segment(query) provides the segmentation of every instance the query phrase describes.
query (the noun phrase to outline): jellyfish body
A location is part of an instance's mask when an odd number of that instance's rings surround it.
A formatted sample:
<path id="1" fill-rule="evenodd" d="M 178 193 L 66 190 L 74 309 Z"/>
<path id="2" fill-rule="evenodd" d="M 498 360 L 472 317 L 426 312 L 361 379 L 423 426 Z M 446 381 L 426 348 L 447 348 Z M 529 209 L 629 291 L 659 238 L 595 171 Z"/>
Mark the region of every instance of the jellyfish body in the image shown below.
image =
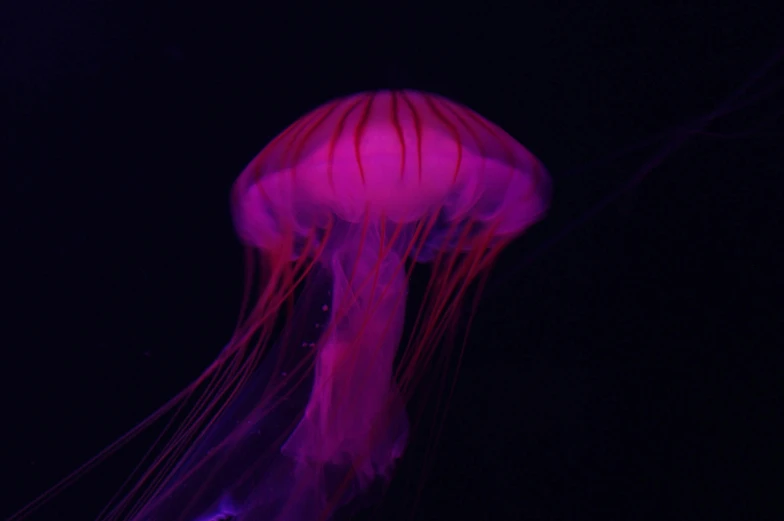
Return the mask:
<path id="1" fill-rule="evenodd" d="M 356 95 L 328 103 L 293 124 L 259 154 L 238 179 L 234 191 L 235 224 L 244 242 L 284 263 L 305 258 L 328 269 L 333 281 L 332 315 L 315 354 L 313 388 L 302 418 L 280 451 L 298 464 L 302 473 L 322 474 L 326 467 L 349 470 L 341 491 L 315 490 L 320 510 L 330 512 L 330 495 L 342 502 L 370 486 L 375 479 L 389 479 L 396 460 L 403 454 L 408 428 L 404 403 L 422 365 L 427 364 L 466 287 L 489 263 L 502 246 L 541 218 L 549 201 L 550 179 L 540 162 L 512 137 L 471 110 L 437 96 L 409 91 L 384 91 Z M 435 262 L 432 292 L 416 338 L 395 375 L 393 364 L 402 336 L 408 277 L 407 260 Z M 317 482 L 313 476 L 303 481 Z"/>
<path id="2" fill-rule="evenodd" d="M 248 297 L 235 335 L 212 366 L 175 401 L 183 417 L 131 489 L 102 518 L 156 521 L 206 521 L 231 516 L 237 520 L 323 521 L 377 483 L 388 481 L 410 435 L 405 403 L 436 356 L 442 337 L 453 327 L 468 286 L 485 274 L 502 248 L 543 216 L 549 202 L 550 178 L 541 163 L 507 133 L 469 109 L 438 96 L 411 91 L 366 92 L 328 103 L 301 118 L 265 147 L 240 175 L 233 188 L 232 205 L 237 233 L 249 247 Z M 408 315 L 413 321 L 411 336 L 402 339 L 410 273 L 415 263 L 430 262 L 432 271 L 423 302 Z M 282 317 L 288 324 L 272 342 Z"/>

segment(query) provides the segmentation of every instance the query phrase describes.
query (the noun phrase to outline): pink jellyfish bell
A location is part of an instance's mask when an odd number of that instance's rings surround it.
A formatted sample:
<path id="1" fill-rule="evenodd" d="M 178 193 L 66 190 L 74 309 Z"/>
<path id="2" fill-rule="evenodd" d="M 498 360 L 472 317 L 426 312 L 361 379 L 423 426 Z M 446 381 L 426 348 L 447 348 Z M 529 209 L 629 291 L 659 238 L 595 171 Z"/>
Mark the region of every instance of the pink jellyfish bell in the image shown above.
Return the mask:
<path id="1" fill-rule="evenodd" d="M 263 326 L 292 292 L 297 281 L 319 266 L 332 281 L 329 321 L 312 353 L 314 376 L 308 403 L 299 422 L 281 448 L 281 454 L 295 462 L 292 471 L 299 489 L 326 510 L 348 500 L 378 478 L 388 479 L 395 462 L 404 450 L 408 428 L 404 403 L 455 316 L 466 287 L 490 265 L 503 246 L 541 218 L 548 206 L 551 184 L 545 168 L 527 149 L 498 127 L 471 110 L 439 96 L 412 91 L 383 91 L 363 93 L 329 102 L 298 120 L 262 150 L 238 178 L 233 191 L 234 220 L 241 239 L 260 253 L 267 276 L 255 311 L 251 315 L 251 328 Z M 432 277 L 412 336 L 406 343 L 396 372 L 393 366 L 403 330 L 408 280 L 414 262 L 433 262 Z M 318 477 L 327 466 L 351 471 L 341 474 L 343 485 L 324 485 Z M 303 502 L 300 493 L 290 501 Z"/>

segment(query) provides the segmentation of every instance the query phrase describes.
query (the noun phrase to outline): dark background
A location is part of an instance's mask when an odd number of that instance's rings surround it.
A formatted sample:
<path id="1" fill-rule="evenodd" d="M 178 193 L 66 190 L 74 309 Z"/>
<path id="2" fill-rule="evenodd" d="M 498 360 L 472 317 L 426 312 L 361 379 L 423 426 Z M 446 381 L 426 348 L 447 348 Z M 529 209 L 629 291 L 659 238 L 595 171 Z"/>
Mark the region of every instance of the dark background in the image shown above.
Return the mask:
<path id="1" fill-rule="evenodd" d="M 3 170 L 3 372 L 2 514 L 20 507 L 153 411 L 208 365 L 231 334 L 242 293 L 242 250 L 232 231 L 228 194 L 232 181 L 261 147 L 296 118 L 333 97 L 373 88 L 404 87 L 433 91 L 468 105 L 510 132 L 545 162 L 555 179 L 552 212 L 502 256 L 480 307 L 432 470 L 426 476 L 415 515 L 408 508 L 420 482 L 422 453 L 414 444 L 376 519 L 541 519 L 771 519 L 783 483 L 776 425 L 782 421 L 781 278 L 784 64 L 778 62 L 706 129 L 692 123 L 717 108 L 784 46 L 782 10 L 744 2 L 526 2 L 509 9 L 454 3 L 448 9 L 386 2 L 362 10 L 341 10 L 294 2 L 286 9 L 264 1 L 197 8 L 193 2 L 29 1 L 4 2 L 0 13 Z M 75 521 L 92 518 L 132 466 L 133 450 L 102 466 L 34 519 Z M 611 201 L 600 213 L 590 209 L 609 193 Z M 644 183 L 624 183 L 645 173 Z"/>

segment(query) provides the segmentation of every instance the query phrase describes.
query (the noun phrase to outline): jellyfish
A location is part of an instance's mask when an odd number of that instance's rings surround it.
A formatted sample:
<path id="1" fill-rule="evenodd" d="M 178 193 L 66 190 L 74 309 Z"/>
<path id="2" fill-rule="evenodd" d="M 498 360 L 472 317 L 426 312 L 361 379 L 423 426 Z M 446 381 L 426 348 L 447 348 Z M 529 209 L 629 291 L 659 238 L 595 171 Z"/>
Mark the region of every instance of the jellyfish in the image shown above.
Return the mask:
<path id="1" fill-rule="evenodd" d="M 444 336 L 454 328 L 470 285 L 480 283 L 503 248 L 544 216 L 549 202 L 552 181 L 541 162 L 505 131 L 468 108 L 437 95 L 408 90 L 366 92 L 331 101 L 299 119 L 268 144 L 243 171 L 232 188 L 232 212 L 237 233 L 247 248 L 246 296 L 235 333 L 213 364 L 194 382 L 146 423 L 171 415 L 160 441 L 99 518 L 145 521 L 210 521 L 218 519 L 293 521 L 326 521 L 339 509 L 390 479 L 409 438 L 408 401 L 439 353 Z M 419 307 L 408 301 L 408 281 L 416 264 L 429 264 L 430 277 Z M 413 325 L 404 339 L 405 318 Z"/>

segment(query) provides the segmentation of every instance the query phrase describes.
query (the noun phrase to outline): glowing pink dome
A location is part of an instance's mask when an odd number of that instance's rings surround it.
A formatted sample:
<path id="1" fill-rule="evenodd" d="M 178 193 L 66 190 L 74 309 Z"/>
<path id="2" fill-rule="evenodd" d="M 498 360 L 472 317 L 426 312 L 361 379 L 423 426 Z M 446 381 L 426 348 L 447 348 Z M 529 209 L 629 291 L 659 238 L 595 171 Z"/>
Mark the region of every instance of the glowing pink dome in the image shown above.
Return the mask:
<path id="1" fill-rule="evenodd" d="M 468 219 L 494 224 L 496 235 L 517 235 L 541 217 L 548 205 L 551 186 L 546 169 L 528 150 L 499 127 L 468 108 L 436 95 L 406 90 L 366 92 L 331 101 L 297 120 L 263 149 L 241 174 L 234 188 L 235 218 L 240 236 L 249 243 L 265 250 L 275 244 L 284 225 L 303 237 L 324 222 L 330 213 L 347 222 L 384 218 L 397 223 L 413 222 L 440 211 L 445 220 L 451 222 Z"/>

